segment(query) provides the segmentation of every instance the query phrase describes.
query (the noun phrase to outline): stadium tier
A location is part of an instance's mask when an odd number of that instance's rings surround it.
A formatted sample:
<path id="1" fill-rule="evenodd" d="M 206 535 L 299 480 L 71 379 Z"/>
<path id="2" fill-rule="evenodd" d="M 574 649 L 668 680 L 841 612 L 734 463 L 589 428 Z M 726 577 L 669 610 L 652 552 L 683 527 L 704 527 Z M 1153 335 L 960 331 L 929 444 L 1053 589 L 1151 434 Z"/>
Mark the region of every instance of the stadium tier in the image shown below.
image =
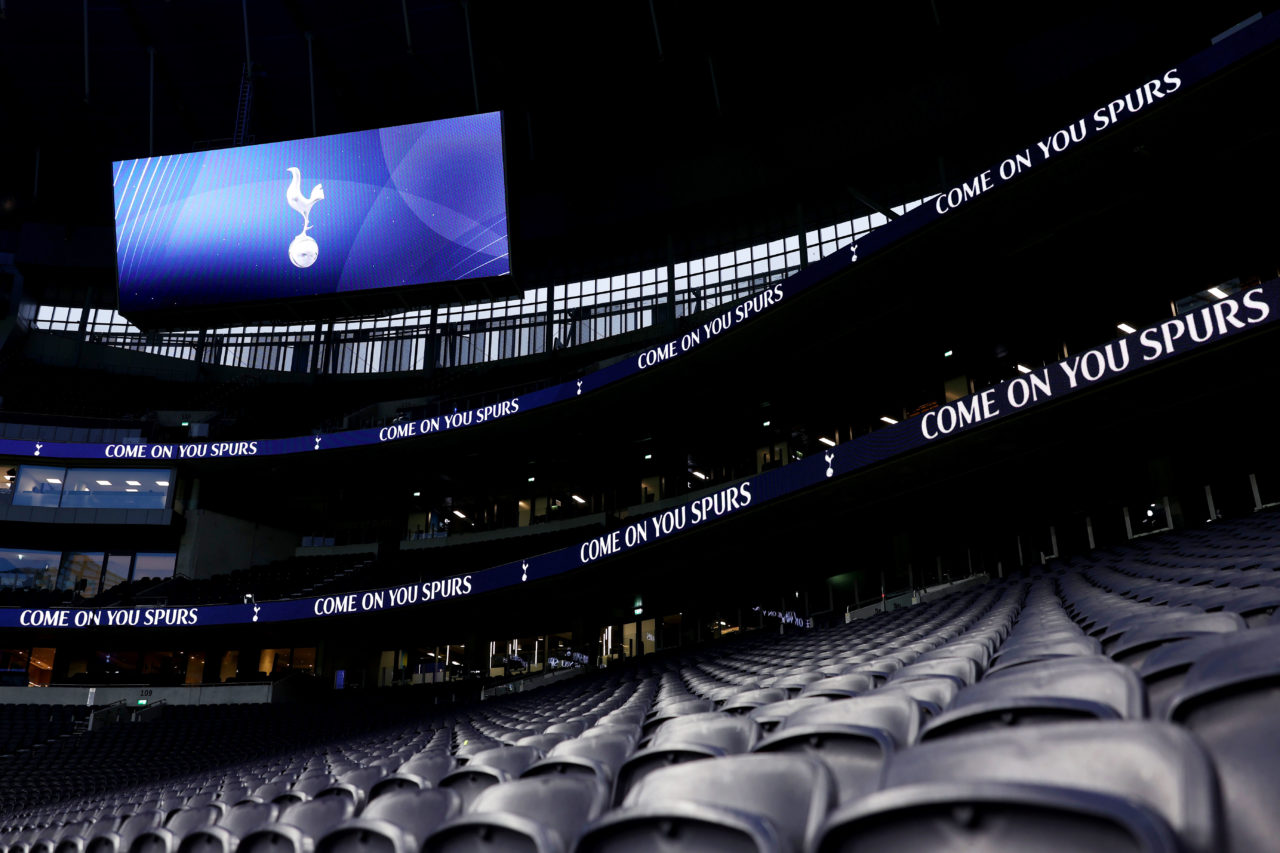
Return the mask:
<path id="1" fill-rule="evenodd" d="M 1280 380 L 1280 172 L 1275 168 L 1280 11 L 1223 3 L 1199 10 L 1078 3 L 1051 21 L 1004 3 L 792 4 L 763 16 L 729 3 L 405 1 L 385 8 L 325 1 L 215 5 L 96 2 L 69 9 L 0 3 L 0 327 L 0 853 L 330 853 L 947 850 L 1254 851 L 1279 847 L 1276 713 L 1280 711 L 1280 463 L 1271 390 Z"/>
<path id="2" fill-rule="evenodd" d="M 173 850 L 293 849 L 788 850 L 898 849 L 903 843 L 942 849 L 1248 850 L 1266 848 L 1275 832 L 1274 730 L 1280 517 L 1269 511 L 1193 533 L 1170 533 L 1056 562 L 1025 575 L 931 595 L 915 606 L 823 629 L 760 635 L 649 658 L 532 691 L 446 707 L 415 700 L 154 708 L 149 722 L 118 719 L 75 733 L 41 722 L 72 720 L 71 707 L 18 706 L 7 715 L 17 731 L 26 718 L 26 743 L 0 759 L 0 844 L 11 853 L 58 849 Z"/>

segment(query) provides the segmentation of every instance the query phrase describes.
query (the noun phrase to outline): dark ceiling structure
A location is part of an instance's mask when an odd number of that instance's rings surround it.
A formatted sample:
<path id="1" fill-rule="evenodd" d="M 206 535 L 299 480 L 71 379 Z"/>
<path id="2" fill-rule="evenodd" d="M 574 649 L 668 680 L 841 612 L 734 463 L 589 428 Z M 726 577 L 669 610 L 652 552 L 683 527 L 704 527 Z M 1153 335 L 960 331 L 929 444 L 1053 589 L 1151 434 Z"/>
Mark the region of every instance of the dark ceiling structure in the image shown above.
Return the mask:
<path id="1" fill-rule="evenodd" d="M 766 16 L 725 0 L 691 3 L 656 0 L 501 2 L 489 0 L 247 0 L 197 4 L 159 0 L 94 0 L 60 3 L 1 0 L 0 10 L 0 251 L 22 254 L 24 228 L 61 227 L 72 281 L 91 288 L 90 301 L 110 305 L 114 280 L 108 171 L 111 160 L 362 129 L 490 110 L 505 111 L 514 262 L 527 287 L 573 276 L 605 275 L 731 248 L 932 193 L 1057 126 L 1066 110 L 1089 108 L 1164 64 L 1186 57 L 1258 8 L 1227 1 L 1172 15 L 1165 4 L 1087 2 L 1052 5 L 922 0 L 878 4 L 799 2 L 775 5 Z M 60 280 L 59 295 L 76 287 Z"/>

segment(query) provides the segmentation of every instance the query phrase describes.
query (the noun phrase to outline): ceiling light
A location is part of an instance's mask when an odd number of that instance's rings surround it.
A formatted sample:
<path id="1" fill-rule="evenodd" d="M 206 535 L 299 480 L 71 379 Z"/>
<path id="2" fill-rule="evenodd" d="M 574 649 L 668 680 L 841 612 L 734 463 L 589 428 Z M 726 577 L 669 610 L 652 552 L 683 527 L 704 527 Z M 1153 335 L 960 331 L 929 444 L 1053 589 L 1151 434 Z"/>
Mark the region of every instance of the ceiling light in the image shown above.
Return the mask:
<path id="1" fill-rule="evenodd" d="M 460 519 L 466 519 L 466 515 L 457 509 L 453 510 L 453 514 Z"/>
<path id="2" fill-rule="evenodd" d="M 1207 289 L 1206 292 L 1217 299 L 1227 298 L 1228 294 L 1220 288 L 1216 286 Z"/>
<path id="3" fill-rule="evenodd" d="M 139 486 L 142 484 L 138 481 L 134 480 L 126 480 L 126 484 L 130 486 Z"/>
<path id="4" fill-rule="evenodd" d="M 707 475 L 695 470 L 690 473 L 702 480 L 707 480 Z"/>
<path id="5" fill-rule="evenodd" d="M 836 446 L 836 442 L 833 440 L 824 436 L 819 438 L 820 442 L 828 446 L 832 447 Z"/>
<path id="6" fill-rule="evenodd" d="M 1117 324 L 1117 329 L 1126 334 L 1131 334 L 1136 331 L 1135 327 L 1131 326 L 1130 324 L 1124 323 Z"/>
<path id="7" fill-rule="evenodd" d="M 899 422 L 897 420 L 887 416 L 883 416 L 879 419 L 883 422 L 889 425 L 894 425 Z"/>
<path id="8" fill-rule="evenodd" d="M 134 493 L 138 492 L 138 488 L 126 488 L 125 491 L 130 493 Z"/>
<path id="9" fill-rule="evenodd" d="M 953 350 L 948 350 L 944 352 L 944 357 L 951 357 L 953 354 Z"/>
<path id="10" fill-rule="evenodd" d="M 110 486 L 113 484 L 109 481 L 105 480 L 96 480 L 96 484 L 103 486 Z"/>
<path id="11" fill-rule="evenodd" d="M 156 485 L 164 487 L 168 487 L 170 484 L 170 482 L 166 480 L 164 481 L 156 480 Z"/>
<path id="12" fill-rule="evenodd" d="M 771 425 L 771 421 L 767 420 L 763 422 L 762 426 L 764 427 L 768 427 Z"/>
<path id="13" fill-rule="evenodd" d="M 571 497 L 576 503 L 580 504 L 584 504 L 587 502 L 583 498 L 575 494 L 572 494 Z"/>
<path id="14" fill-rule="evenodd" d="M 645 454 L 644 459 L 647 460 L 651 460 L 652 458 L 652 454 Z"/>
<path id="15" fill-rule="evenodd" d="M 46 482 L 52 484 L 61 485 L 62 481 L 57 478 L 46 478 Z"/>
<path id="16" fill-rule="evenodd" d="M 422 496 L 420 491 L 416 491 L 413 493 L 413 497 L 418 497 Z"/>
<path id="17" fill-rule="evenodd" d="M 1031 369 L 1019 363 L 1016 365 L 1016 369 L 1022 374 L 1028 374 L 1033 373 Z"/>
<path id="18" fill-rule="evenodd" d="M 531 483 L 534 482 L 535 482 L 535 477 L 531 477 L 533 476 L 530 477 L 529 476 L 527 481 Z"/>

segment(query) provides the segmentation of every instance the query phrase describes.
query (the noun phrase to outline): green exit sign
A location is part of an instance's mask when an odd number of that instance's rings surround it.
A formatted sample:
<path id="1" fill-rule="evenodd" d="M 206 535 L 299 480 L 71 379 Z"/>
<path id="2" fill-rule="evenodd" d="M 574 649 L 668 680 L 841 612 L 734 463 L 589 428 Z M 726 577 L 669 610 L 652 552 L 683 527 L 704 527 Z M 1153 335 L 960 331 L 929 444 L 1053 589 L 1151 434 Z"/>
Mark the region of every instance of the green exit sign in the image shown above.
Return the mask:
<path id="1" fill-rule="evenodd" d="M 141 706 L 145 706 L 148 704 L 148 700 L 144 699 L 138 699 L 136 703 L 137 705 Z"/>

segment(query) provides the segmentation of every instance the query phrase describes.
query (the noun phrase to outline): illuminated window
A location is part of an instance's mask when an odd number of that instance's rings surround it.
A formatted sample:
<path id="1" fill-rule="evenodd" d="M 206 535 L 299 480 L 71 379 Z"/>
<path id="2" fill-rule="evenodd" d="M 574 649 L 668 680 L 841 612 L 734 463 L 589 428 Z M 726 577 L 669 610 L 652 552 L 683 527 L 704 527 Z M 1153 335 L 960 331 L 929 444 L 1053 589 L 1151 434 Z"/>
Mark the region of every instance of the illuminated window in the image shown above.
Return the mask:
<path id="1" fill-rule="evenodd" d="M 164 509 L 167 505 L 172 479 L 172 469 L 68 469 L 60 506 L 85 508 Z M 129 486 L 128 480 L 140 482 L 140 486 Z"/>
<path id="2" fill-rule="evenodd" d="M 73 552 L 66 555 L 58 574 L 57 589 L 61 591 L 79 591 L 80 595 L 86 598 L 95 596 L 99 593 L 105 555 L 101 552 L 89 553 L 79 553 Z"/>
<path id="3" fill-rule="evenodd" d="M 19 468 L 12 501 L 14 506 L 30 506 L 57 507 L 60 502 L 66 475 L 66 469 L 49 467 L 24 465 Z"/>
<path id="4" fill-rule="evenodd" d="M 54 589 L 62 556 L 61 552 L 6 548 L 0 548 L 0 589 L 19 589 L 50 590 Z"/>

